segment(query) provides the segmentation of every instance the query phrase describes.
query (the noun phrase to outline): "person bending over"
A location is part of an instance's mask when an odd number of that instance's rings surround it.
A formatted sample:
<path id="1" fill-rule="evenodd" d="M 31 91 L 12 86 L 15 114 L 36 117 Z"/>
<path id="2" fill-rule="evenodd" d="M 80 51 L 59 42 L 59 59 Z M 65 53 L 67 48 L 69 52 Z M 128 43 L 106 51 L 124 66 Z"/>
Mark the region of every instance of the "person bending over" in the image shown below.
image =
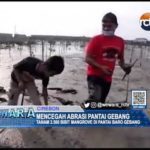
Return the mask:
<path id="1" fill-rule="evenodd" d="M 9 95 L 9 100 L 8 105 L 17 105 L 19 96 L 22 91 L 25 91 L 26 88 L 28 92 L 31 100 L 34 105 L 41 105 L 41 103 L 40 99 L 35 83 L 35 79 L 39 79 L 42 80 L 42 94 L 44 98 L 44 101 L 45 105 L 48 105 L 48 95 L 47 88 L 49 81 L 49 77 L 59 74 L 64 70 L 64 59 L 60 56 L 52 56 L 50 58 L 43 62 L 43 61 L 37 58 L 31 57 L 24 58 L 24 59 L 13 66 L 13 70 L 11 74 L 11 79 L 9 92 L 8 97 Z"/>

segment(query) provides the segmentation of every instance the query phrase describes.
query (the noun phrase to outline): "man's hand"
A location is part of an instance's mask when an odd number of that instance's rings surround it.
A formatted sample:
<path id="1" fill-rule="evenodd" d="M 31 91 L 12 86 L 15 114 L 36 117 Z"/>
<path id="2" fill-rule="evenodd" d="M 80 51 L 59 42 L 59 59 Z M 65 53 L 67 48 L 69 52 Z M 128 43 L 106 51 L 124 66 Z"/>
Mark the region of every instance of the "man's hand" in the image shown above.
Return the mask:
<path id="1" fill-rule="evenodd" d="M 112 72 L 108 66 L 106 66 L 102 65 L 101 67 L 100 65 L 100 68 L 104 74 L 108 75 L 112 75 Z"/>
<path id="2" fill-rule="evenodd" d="M 127 75 L 128 74 L 131 72 L 132 65 L 130 64 L 125 64 L 123 67 L 123 69 Z"/>
<path id="3" fill-rule="evenodd" d="M 134 64 L 127 64 L 123 61 L 125 60 L 123 59 L 119 61 L 119 64 L 120 66 L 126 74 L 129 74 L 130 73 L 132 68 Z"/>

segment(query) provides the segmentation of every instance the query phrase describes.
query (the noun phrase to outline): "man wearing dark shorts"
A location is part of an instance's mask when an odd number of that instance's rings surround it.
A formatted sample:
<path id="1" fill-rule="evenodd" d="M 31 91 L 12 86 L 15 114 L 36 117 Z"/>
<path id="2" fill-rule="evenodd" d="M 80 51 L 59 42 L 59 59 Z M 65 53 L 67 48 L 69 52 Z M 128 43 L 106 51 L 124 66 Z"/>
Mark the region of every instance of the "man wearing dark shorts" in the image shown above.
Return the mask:
<path id="1" fill-rule="evenodd" d="M 131 65 L 127 64 L 125 64 L 124 59 L 124 41 L 121 37 L 114 35 L 114 33 L 118 25 L 117 18 L 113 13 L 109 13 L 105 14 L 102 20 L 102 34 L 94 36 L 90 41 L 87 46 L 86 49 L 86 56 L 85 60 L 88 64 L 87 69 L 87 80 L 88 84 L 89 96 L 88 100 L 85 102 L 93 102 L 91 101 L 105 103 L 106 98 L 109 92 L 111 85 L 113 72 L 115 68 L 115 64 L 117 59 L 119 60 L 119 64 L 124 71 L 128 74 L 131 72 Z"/>
<path id="2" fill-rule="evenodd" d="M 60 56 L 55 56 L 51 57 L 44 62 L 37 58 L 31 57 L 24 58 L 24 59 L 15 65 L 14 64 L 13 70 L 11 74 L 11 79 L 10 88 L 8 96 L 9 96 L 9 100 L 8 105 L 17 105 L 18 101 L 18 98 L 21 92 L 27 89 L 27 90 L 32 101 L 34 105 L 41 105 L 40 99 L 38 93 L 37 94 L 37 89 L 35 83 L 35 79 L 39 79 L 42 80 L 42 87 L 43 85 L 42 91 L 44 99 L 45 105 L 48 105 L 48 99 L 47 86 L 49 82 L 49 77 L 59 74 L 63 71 L 64 67 L 64 61 L 62 57 Z"/>

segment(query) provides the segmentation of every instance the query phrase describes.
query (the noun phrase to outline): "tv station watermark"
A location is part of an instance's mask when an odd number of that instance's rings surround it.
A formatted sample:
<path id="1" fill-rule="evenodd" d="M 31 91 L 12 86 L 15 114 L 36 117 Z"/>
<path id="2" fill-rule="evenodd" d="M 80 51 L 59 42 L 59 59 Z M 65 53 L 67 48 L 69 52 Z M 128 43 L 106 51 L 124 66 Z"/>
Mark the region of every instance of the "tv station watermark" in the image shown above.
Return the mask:
<path id="1" fill-rule="evenodd" d="M 146 13 L 144 13 L 140 18 L 140 25 L 142 29 L 146 31 L 150 31 L 150 13 L 148 12 Z"/>

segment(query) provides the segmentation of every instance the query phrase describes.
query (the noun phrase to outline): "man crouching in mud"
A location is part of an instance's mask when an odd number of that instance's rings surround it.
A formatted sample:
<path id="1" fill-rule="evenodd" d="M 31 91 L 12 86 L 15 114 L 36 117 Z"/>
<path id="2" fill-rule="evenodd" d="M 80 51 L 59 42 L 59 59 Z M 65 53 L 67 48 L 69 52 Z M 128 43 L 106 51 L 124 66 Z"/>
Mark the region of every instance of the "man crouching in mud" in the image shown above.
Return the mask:
<path id="1" fill-rule="evenodd" d="M 41 79 L 42 81 L 43 89 L 42 93 L 44 98 L 44 101 L 45 105 L 48 105 L 48 99 L 47 86 L 49 82 L 49 77 L 59 74 L 64 70 L 64 59 L 60 56 L 54 56 L 52 57 L 51 57 L 44 62 L 37 58 L 32 57 L 28 57 L 24 59 L 15 65 L 14 64 L 13 70 L 11 74 L 11 79 L 10 88 L 8 96 L 9 96 L 9 100 L 8 105 L 17 105 L 18 101 L 19 94 L 26 89 L 28 91 L 30 98 L 32 101 L 34 105 L 41 105 L 40 99 L 35 83 L 35 79 Z"/>
<path id="2" fill-rule="evenodd" d="M 115 68 L 115 64 L 117 59 L 119 60 L 119 64 L 122 69 L 128 74 L 131 72 L 131 65 L 127 64 L 125 64 L 124 59 L 124 40 L 120 37 L 113 34 L 118 26 L 117 18 L 112 12 L 105 14 L 102 20 L 102 34 L 96 36 L 91 39 L 86 48 L 86 56 L 85 60 L 88 64 L 87 69 L 87 80 L 88 84 L 89 96 L 88 100 L 84 102 L 92 102 L 90 101 L 105 103 L 106 98 L 109 92 L 111 85 L 113 72 Z"/>

